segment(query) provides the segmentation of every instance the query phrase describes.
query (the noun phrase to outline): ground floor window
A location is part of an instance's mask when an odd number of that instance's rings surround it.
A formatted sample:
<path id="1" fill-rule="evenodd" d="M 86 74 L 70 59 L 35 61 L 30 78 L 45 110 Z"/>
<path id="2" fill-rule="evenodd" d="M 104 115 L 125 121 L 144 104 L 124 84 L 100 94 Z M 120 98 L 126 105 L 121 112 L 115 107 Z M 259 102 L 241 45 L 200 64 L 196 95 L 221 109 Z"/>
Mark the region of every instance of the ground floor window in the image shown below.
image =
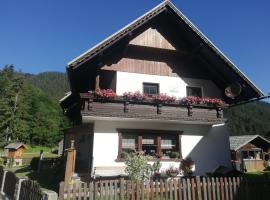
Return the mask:
<path id="1" fill-rule="evenodd" d="M 119 137 L 118 158 L 121 159 L 125 158 L 128 153 L 134 152 L 138 152 L 154 157 L 152 158 L 171 159 L 177 159 L 182 157 L 181 152 L 181 139 L 182 131 L 160 131 L 156 130 L 124 129 L 118 129 Z"/>

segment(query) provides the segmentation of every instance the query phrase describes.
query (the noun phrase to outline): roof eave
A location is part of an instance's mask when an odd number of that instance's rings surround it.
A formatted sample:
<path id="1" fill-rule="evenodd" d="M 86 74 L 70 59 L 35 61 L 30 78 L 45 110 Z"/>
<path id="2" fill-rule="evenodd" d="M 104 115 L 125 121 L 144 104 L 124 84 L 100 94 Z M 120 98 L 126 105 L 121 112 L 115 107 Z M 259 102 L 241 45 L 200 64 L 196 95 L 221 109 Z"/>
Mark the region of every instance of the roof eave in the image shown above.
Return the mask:
<path id="1" fill-rule="evenodd" d="M 173 5 L 173 3 L 168 0 L 166 0 L 155 7 L 146 13 L 115 33 L 108 37 L 104 40 L 96 45 L 77 57 L 72 60 L 68 63 L 67 68 L 76 68 L 80 66 L 94 57 L 98 54 L 103 50 L 109 47 L 111 45 L 105 45 L 104 49 L 103 46 L 104 44 L 109 42 L 114 39 L 114 37 L 118 36 L 119 38 L 115 41 L 117 41 L 125 36 L 126 35 L 121 33 L 126 30 L 130 27 L 134 25 L 155 11 L 165 7 L 168 6 L 191 28 L 216 54 L 218 56 L 233 70 L 255 91 L 258 97 L 266 96 L 265 95 L 247 76 L 217 47 L 215 46 L 213 42 L 202 33 L 186 16 Z M 87 54 L 95 53 L 93 52 L 96 51 L 96 53 L 92 55 L 93 56 Z M 117 35 L 120 34 L 120 36 Z"/>

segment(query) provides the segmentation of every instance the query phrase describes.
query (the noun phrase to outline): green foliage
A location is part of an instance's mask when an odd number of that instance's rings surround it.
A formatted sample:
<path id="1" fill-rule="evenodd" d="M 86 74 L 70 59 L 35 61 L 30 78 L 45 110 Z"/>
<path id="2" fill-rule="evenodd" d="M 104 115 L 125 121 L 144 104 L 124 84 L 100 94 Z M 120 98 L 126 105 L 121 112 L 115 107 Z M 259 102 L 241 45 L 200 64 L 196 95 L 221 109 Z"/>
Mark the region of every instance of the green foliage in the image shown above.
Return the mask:
<path id="1" fill-rule="evenodd" d="M 66 75 L 66 73 L 56 72 L 44 72 L 36 75 L 26 75 L 26 83 L 32 85 L 42 90 L 48 96 L 53 100 L 58 102 L 65 94 L 65 93 L 69 91 L 69 87 Z"/>
<path id="2" fill-rule="evenodd" d="M 159 161 L 155 162 L 152 166 L 146 162 L 151 158 L 151 157 L 143 155 L 144 154 L 131 153 L 133 154 L 128 154 L 126 161 L 125 159 L 126 168 L 126 172 L 131 180 L 148 180 L 152 178 L 154 174 L 154 173 L 159 171 L 161 167 L 161 163 Z"/>
<path id="3" fill-rule="evenodd" d="M 267 138 L 270 138 L 270 104 L 265 102 L 254 102 L 256 103 L 251 103 L 240 106 L 234 107 L 229 109 L 227 113 L 228 117 L 228 126 L 230 130 L 231 135 L 240 135 L 259 134 Z"/>
<path id="4" fill-rule="evenodd" d="M 0 146 L 4 146 L 10 138 L 12 140 L 17 140 L 34 145 L 41 145 L 54 146 L 62 137 L 62 132 L 61 130 L 68 126 L 68 120 L 64 117 L 57 101 L 55 100 L 59 94 L 51 94 L 51 96 L 47 95 L 43 90 L 30 83 L 29 77 L 33 78 L 34 75 L 27 75 L 14 70 L 13 66 L 7 65 L 0 72 L 0 141 Z M 51 88 L 62 88 L 61 84 L 59 84 Z M 48 78 L 48 80 L 51 80 L 52 84 L 56 82 Z"/>
<path id="5" fill-rule="evenodd" d="M 159 173 L 162 165 L 160 161 L 158 159 L 157 161 L 153 163 L 152 168 L 153 172 L 155 173 Z"/>

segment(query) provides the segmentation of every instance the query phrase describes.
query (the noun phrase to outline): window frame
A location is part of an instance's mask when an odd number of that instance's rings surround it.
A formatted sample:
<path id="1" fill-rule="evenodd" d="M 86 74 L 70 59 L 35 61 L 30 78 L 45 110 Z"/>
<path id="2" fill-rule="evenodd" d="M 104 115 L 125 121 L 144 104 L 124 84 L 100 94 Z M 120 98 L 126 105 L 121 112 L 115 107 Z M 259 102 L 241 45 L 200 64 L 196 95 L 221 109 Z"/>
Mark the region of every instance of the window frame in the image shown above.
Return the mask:
<path id="1" fill-rule="evenodd" d="M 156 95 L 160 94 L 160 84 L 159 83 L 147 82 L 143 82 L 142 87 L 143 94 L 150 95 L 148 96 Z M 157 86 L 157 94 L 149 94 L 145 93 L 144 86 L 146 85 L 150 85 L 155 86 L 153 85 Z"/>
<path id="2" fill-rule="evenodd" d="M 160 157 L 162 154 L 162 150 L 161 145 L 162 135 L 175 135 L 176 139 L 176 151 L 179 152 L 180 156 L 180 158 L 182 158 L 182 154 L 181 139 L 183 132 L 184 131 L 167 131 L 163 130 L 139 129 L 117 129 L 118 135 L 118 151 L 117 160 L 121 161 L 125 159 L 123 157 L 122 159 L 123 147 L 122 149 L 123 142 L 122 144 L 123 138 L 123 134 L 135 134 L 137 143 L 136 142 L 135 147 L 137 144 L 137 151 L 142 151 L 142 140 L 144 135 L 153 135 L 154 133 L 155 137 L 154 140 L 157 146 L 156 150 L 158 155 L 160 155 L 156 158 L 160 158 Z M 168 160 L 178 160 L 178 158 L 174 159 L 161 159 L 165 161 Z"/>
<path id="3" fill-rule="evenodd" d="M 201 91 L 201 96 L 199 97 L 203 97 L 204 96 L 203 87 L 199 86 L 192 86 L 188 85 L 187 87 L 186 85 L 186 96 L 195 96 L 193 95 L 188 95 L 188 88 L 199 88 Z"/>

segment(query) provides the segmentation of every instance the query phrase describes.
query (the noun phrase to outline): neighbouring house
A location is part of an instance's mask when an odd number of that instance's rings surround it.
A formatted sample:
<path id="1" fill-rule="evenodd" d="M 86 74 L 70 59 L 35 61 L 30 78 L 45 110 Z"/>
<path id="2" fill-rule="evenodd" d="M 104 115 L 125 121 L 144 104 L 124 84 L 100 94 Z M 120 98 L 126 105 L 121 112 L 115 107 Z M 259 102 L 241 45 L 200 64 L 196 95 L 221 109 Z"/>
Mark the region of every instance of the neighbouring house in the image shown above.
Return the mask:
<path id="1" fill-rule="evenodd" d="M 13 162 L 13 165 L 18 165 L 18 166 L 22 165 L 22 159 L 24 152 L 26 148 L 26 146 L 22 143 L 11 143 L 4 147 L 5 153 L 7 157 L 7 165 L 9 162 Z"/>
<path id="2" fill-rule="evenodd" d="M 231 155 L 232 161 L 237 169 L 243 171 L 261 171 L 265 169 L 264 162 L 269 162 L 270 148 L 270 141 L 269 141 L 265 138 L 259 135 L 244 135 L 240 136 L 230 136 L 230 141 Z"/>
<path id="3" fill-rule="evenodd" d="M 73 123 L 73 127 L 65 130 L 64 143 L 64 149 L 70 147 L 71 140 L 75 141 L 75 147 L 77 151 L 76 168 L 76 173 L 87 173 L 92 175 L 107 176 L 120 175 L 124 173 L 124 161 L 127 153 L 136 151 L 151 155 L 154 161 L 158 159 L 162 162 L 162 171 L 172 165 L 178 167 L 182 158 L 191 157 L 195 164 L 195 175 L 203 175 L 219 166 L 231 167 L 230 154 L 229 134 L 226 123 L 226 119 L 223 115 L 223 110 L 231 104 L 263 96 L 262 92 L 202 33 L 169 1 L 165 1 L 160 4 L 103 41 L 68 63 L 67 72 L 71 91 L 59 101 L 65 114 Z"/>

